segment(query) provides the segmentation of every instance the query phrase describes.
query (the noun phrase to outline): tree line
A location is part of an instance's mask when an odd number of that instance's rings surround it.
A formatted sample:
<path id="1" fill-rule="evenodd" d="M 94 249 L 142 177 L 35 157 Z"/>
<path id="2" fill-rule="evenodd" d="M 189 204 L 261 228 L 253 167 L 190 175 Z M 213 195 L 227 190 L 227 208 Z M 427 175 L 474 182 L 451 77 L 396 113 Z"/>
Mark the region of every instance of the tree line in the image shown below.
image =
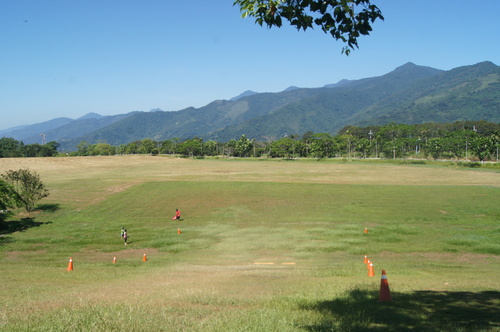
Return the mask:
<path id="1" fill-rule="evenodd" d="M 299 158 L 303 157 L 322 158 L 376 158 L 397 159 L 401 158 L 475 160 L 498 160 L 498 152 L 500 137 L 500 124 L 483 121 L 464 121 L 452 123 L 431 123 L 411 125 L 392 123 L 381 126 L 369 126 L 365 127 L 347 126 L 340 130 L 338 134 L 306 132 L 302 135 L 292 134 L 281 137 L 267 137 L 263 140 L 251 139 L 243 135 L 237 139 L 221 142 L 196 137 L 189 139 L 172 138 L 165 140 L 153 139 L 145 139 L 118 146 L 102 143 L 90 144 L 84 141 L 77 145 L 77 150 L 68 154 L 75 156 L 87 156 L 129 154 L 174 154 L 191 157 L 219 156 L 238 157 Z M 1 138 L 0 143 L 0 157 L 31 156 L 26 154 L 27 148 L 23 144 L 12 139 Z M 53 151 L 48 156 L 56 155 L 55 148 L 57 143 L 49 141 L 47 151 Z M 16 145 L 20 150 L 15 150 Z"/>
<path id="2" fill-rule="evenodd" d="M 0 158 L 30 157 L 48 157 L 57 156 L 58 152 L 57 150 L 60 144 L 54 141 L 49 142 L 45 144 L 28 144 L 26 145 L 21 141 L 16 140 L 12 138 L 4 137 L 0 139 Z"/>

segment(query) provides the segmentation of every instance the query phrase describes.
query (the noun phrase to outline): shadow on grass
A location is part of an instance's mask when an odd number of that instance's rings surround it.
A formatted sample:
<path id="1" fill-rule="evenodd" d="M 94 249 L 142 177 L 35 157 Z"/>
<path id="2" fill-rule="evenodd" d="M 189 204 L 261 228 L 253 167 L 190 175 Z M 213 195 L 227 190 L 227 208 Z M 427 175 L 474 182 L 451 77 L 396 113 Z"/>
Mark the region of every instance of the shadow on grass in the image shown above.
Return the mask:
<path id="1" fill-rule="evenodd" d="M 20 231 L 24 231 L 31 228 L 35 227 L 39 227 L 44 224 L 49 224 L 52 222 L 36 222 L 34 218 L 30 217 L 21 218 L 20 220 L 7 220 L 10 215 L 13 215 L 9 213 L 0 213 L 0 236 L 2 236 L 0 239 L 0 245 L 4 244 L 9 242 L 8 238 L 4 235 Z M 39 204 L 36 210 L 40 211 L 49 212 L 55 212 L 60 209 L 59 204 Z"/>
<path id="2" fill-rule="evenodd" d="M 39 210 L 49 212 L 54 212 L 60 209 L 60 205 L 58 204 L 40 204 L 38 205 L 37 206 L 37 210 Z"/>
<path id="3" fill-rule="evenodd" d="M 4 235 L 0 234 L 0 246 L 3 245 L 8 244 L 13 242 L 13 238 L 12 237 L 8 237 Z"/>
<path id="4" fill-rule="evenodd" d="M 416 291 L 411 293 L 392 293 L 393 301 L 381 303 L 378 300 L 378 291 L 354 290 L 349 292 L 348 298 L 302 305 L 299 309 L 316 311 L 322 314 L 322 321 L 316 325 L 302 326 L 305 330 L 312 331 L 457 331 L 500 331 L 500 291 L 467 292 Z"/>
<path id="5" fill-rule="evenodd" d="M 38 222 L 34 221 L 34 218 L 23 218 L 19 220 L 14 220 L 4 221 L 0 220 L 0 235 L 11 234 L 20 231 L 24 231 L 31 228 L 38 227 L 44 224 L 49 224 L 52 222 Z M 4 243 L 0 241 L 0 244 Z"/>

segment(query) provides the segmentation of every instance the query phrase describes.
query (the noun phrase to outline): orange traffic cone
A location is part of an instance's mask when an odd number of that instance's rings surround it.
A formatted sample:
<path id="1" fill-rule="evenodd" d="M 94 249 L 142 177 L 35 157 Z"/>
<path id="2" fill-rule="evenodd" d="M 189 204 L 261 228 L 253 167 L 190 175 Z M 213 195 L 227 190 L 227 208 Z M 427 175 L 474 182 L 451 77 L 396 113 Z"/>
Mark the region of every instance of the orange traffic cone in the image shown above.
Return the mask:
<path id="1" fill-rule="evenodd" d="M 143 261 L 147 261 L 147 258 L 145 252 L 143 255 Z"/>
<path id="2" fill-rule="evenodd" d="M 369 266 L 368 276 L 370 277 L 374 277 L 374 268 L 372 263 L 370 263 Z"/>
<path id="3" fill-rule="evenodd" d="M 368 263 L 368 259 L 366 255 L 364 257 L 364 263 L 367 264 Z"/>
<path id="4" fill-rule="evenodd" d="M 111 263 L 116 264 L 116 256 L 113 257 L 113 262 Z"/>
<path id="5" fill-rule="evenodd" d="M 67 271 L 73 271 L 73 261 L 71 256 L 68 264 Z"/>
<path id="6" fill-rule="evenodd" d="M 177 233 L 180 234 L 181 234 L 181 231 L 179 227 Z"/>
<path id="7" fill-rule="evenodd" d="M 380 287 L 380 302 L 385 302 L 392 301 L 392 297 L 390 291 L 388 282 L 385 270 L 382 270 L 381 282 Z"/>
<path id="8" fill-rule="evenodd" d="M 370 268 L 370 264 L 373 263 L 369 260 L 367 260 L 367 265 L 366 266 L 368 271 Z"/>
<path id="9" fill-rule="evenodd" d="M 364 232 L 365 234 L 368 233 L 368 229 L 366 228 L 364 228 Z"/>

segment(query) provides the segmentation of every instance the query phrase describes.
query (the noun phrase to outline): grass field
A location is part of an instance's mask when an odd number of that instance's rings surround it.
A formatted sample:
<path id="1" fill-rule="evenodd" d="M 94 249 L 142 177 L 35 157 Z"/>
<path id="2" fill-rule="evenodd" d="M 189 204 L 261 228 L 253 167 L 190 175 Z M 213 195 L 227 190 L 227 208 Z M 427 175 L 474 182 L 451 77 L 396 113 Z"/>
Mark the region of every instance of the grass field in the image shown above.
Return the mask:
<path id="1" fill-rule="evenodd" d="M 40 202 L 40 210 L 29 215 L 21 210 L 0 228 L 0 331 L 369 331 L 500 331 L 500 175 L 499 171 L 440 166 L 304 161 L 191 160 L 157 156 L 100 157 L 0 159 L 0 172 L 27 167 L 38 172 L 50 190 L 50 196 Z M 393 301 L 379 303 L 381 269 L 386 270 Z M 366 254 L 375 266 L 375 277 L 369 277 L 363 259 Z M 122 225 L 129 230 L 130 240 L 126 247 L 119 238 Z M 182 221 L 171 221 L 177 207 L 182 211 Z M 66 271 L 71 256 L 75 270 Z"/>

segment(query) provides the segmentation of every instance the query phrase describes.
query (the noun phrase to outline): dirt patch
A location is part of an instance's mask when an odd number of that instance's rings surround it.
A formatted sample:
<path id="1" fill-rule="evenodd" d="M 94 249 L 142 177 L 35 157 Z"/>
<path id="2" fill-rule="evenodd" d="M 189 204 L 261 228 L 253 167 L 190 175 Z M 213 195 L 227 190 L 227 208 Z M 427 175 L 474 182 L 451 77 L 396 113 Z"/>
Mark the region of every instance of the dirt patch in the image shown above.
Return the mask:
<path id="1" fill-rule="evenodd" d="M 128 182 L 123 184 L 113 185 L 105 188 L 105 191 L 98 197 L 92 200 L 85 204 L 80 205 L 79 207 L 74 210 L 75 211 L 80 211 L 89 206 L 95 205 L 100 203 L 104 201 L 105 199 L 111 195 L 122 192 L 136 185 L 142 183 L 140 182 Z M 75 199 L 74 201 L 83 201 L 81 200 Z"/>
<path id="2" fill-rule="evenodd" d="M 6 259 L 15 260 L 25 256 L 42 255 L 47 253 L 47 250 L 43 249 L 42 250 L 28 251 L 10 251 L 5 253 L 5 256 L 8 258 Z M 44 244 L 38 244 L 34 246 L 39 246 Z"/>
<path id="3" fill-rule="evenodd" d="M 39 210 L 37 210 L 30 212 L 26 212 L 24 211 L 19 213 L 18 216 L 22 218 L 32 218 L 41 213 L 43 211 Z"/>
<path id="4" fill-rule="evenodd" d="M 117 185 L 111 186 L 106 188 L 106 191 L 113 194 L 121 192 L 138 184 L 140 183 L 138 182 L 136 183 L 128 183 Z"/>
<path id="5" fill-rule="evenodd" d="M 471 264 L 475 265 L 480 264 L 485 264 L 493 262 L 495 264 L 500 264 L 500 256 L 483 254 L 464 253 L 460 254 L 454 253 L 410 253 L 400 254 L 385 251 L 373 256 L 382 257 L 391 257 L 391 260 L 395 259 L 400 256 L 402 261 L 406 261 L 410 260 L 435 262 L 439 261 L 450 262 L 454 262 L 458 264 Z"/>
<path id="6" fill-rule="evenodd" d="M 158 249 L 152 248 L 143 248 L 141 249 L 127 249 L 119 251 L 109 252 L 101 252 L 94 250 L 84 250 L 74 255 L 73 258 L 78 257 L 83 260 L 88 261 L 104 262 L 111 261 L 115 256 L 118 260 L 121 259 L 132 259 L 136 258 L 138 259 L 142 259 L 145 253 L 147 259 L 153 257 L 159 253 Z"/>

